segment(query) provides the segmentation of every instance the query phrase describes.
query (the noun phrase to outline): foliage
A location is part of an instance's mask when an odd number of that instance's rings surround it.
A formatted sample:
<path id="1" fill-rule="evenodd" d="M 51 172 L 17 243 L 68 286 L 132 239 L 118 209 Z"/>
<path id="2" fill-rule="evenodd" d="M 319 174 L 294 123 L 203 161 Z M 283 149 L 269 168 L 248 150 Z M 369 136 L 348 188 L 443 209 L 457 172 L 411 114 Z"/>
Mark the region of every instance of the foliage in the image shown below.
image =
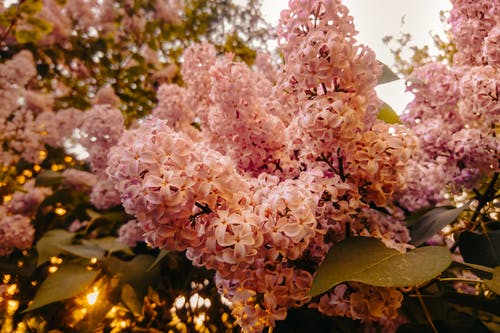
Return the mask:
<path id="1" fill-rule="evenodd" d="M 433 36 L 441 54 L 432 58 L 426 48 L 411 47 L 412 59 L 403 59 L 411 37 L 404 33 L 394 51 L 397 74 L 406 76 L 415 99 L 401 117 L 376 97 L 374 87 L 399 78 L 367 47 L 356 42 L 353 21 L 340 1 L 290 1 L 277 30 L 283 64 L 278 68 L 262 50 L 274 34 L 260 16 L 258 0 L 250 0 L 245 7 L 223 0 L 150 1 L 22 0 L 5 9 L 0 3 L 0 332 L 122 332 L 305 332 L 425 332 L 494 332 L 499 330 L 500 260 L 498 126 L 498 22 L 499 12 L 491 1 L 466 2 L 455 0 L 446 30 L 450 41 Z"/>
<path id="2" fill-rule="evenodd" d="M 449 12 L 445 11 L 440 11 L 440 20 L 443 24 L 444 37 L 436 33 L 431 33 L 435 49 L 437 50 L 437 54 L 432 54 L 429 49 L 429 45 L 420 46 L 411 44 L 412 36 L 408 32 L 400 31 L 398 36 L 389 35 L 384 37 L 383 41 L 390 49 L 395 61 L 393 65 L 397 73 L 407 77 L 412 73 L 414 69 L 431 62 L 442 62 L 449 65 L 453 64 L 453 57 L 457 50 L 453 42 L 450 29 L 450 25 L 447 23 L 449 16 Z M 401 20 L 401 28 L 405 25 L 404 16 Z"/>

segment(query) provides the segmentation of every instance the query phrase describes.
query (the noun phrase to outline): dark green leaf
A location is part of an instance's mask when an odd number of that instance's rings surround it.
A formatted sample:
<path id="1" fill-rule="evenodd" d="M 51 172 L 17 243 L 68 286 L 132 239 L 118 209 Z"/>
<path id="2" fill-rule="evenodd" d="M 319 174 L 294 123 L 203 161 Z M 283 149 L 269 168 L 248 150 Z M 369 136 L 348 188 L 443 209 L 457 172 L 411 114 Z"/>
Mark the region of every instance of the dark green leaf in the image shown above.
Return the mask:
<path id="1" fill-rule="evenodd" d="M 44 186 L 58 186 L 64 178 L 61 173 L 49 170 L 45 170 L 38 174 L 36 178 L 36 182 L 35 182 L 37 187 Z"/>
<path id="2" fill-rule="evenodd" d="M 383 71 L 380 77 L 379 76 L 378 84 L 383 84 L 391 82 L 399 79 L 399 77 L 386 65 L 382 63 L 381 63 L 383 66 Z"/>
<path id="3" fill-rule="evenodd" d="M 334 245 L 317 271 L 310 293 L 313 296 L 323 293 L 339 283 L 350 281 L 356 281 L 376 286 L 389 287 L 396 287 L 417 286 L 436 277 L 451 264 L 451 253 L 444 247 L 431 246 L 419 248 L 413 251 L 403 254 L 393 249 L 388 248 L 379 240 L 369 237 L 350 237 Z"/>
<path id="4" fill-rule="evenodd" d="M 156 259 L 153 256 L 140 254 L 129 261 L 121 260 L 115 257 L 111 257 L 105 261 L 106 269 L 110 274 L 119 278 L 122 283 L 129 283 L 135 290 L 137 294 L 141 298 L 147 294 L 148 286 L 156 284 L 158 282 L 160 275 L 160 270 L 158 266 L 148 271 L 148 269 Z"/>
<path id="5" fill-rule="evenodd" d="M 40 286 L 31 304 L 23 312 L 31 311 L 51 303 L 67 299 L 78 295 L 88 289 L 99 273 L 101 271 L 92 271 L 88 270 L 83 266 L 73 264 L 69 264 L 58 267 L 60 268 L 54 273 L 50 274 Z"/>
<path id="6" fill-rule="evenodd" d="M 465 262 L 491 267 L 500 266 L 500 230 L 487 231 L 489 232 L 486 234 L 481 234 L 469 231 L 465 231 L 460 234 L 458 240 L 458 245 Z"/>
<path id="7" fill-rule="evenodd" d="M 498 266 L 493 269 L 493 276 L 491 280 L 483 280 L 485 285 L 491 290 L 497 294 L 498 295 L 500 295 L 500 266 Z"/>
<path id="8" fill-rule="evenodd" d="M 147 270 L 148 271 L 149 271 L 155 267 L 163 258 L 169 254 L 169 251 L 163 250 L 161 250 L 156 259 Z"/>
<path id="9" fill-rule="evenodd" d="M 379 110 L 379 112 L 377 116 L 378 119 L 383 121 L 389 124 L 401 124 L 401 121 L 398 115 L 387 103 L 383 103 L 383 104 Z"/>
<path id="10" fill-rule="evenodd" d="M 431 210 L 426 213 L 412 225 L 410 232 L 411 239 L 410 243 L 416 246 L 418 246 L 422 244 L 446 226 L 455 221 L 458 216 L 467 208 L 467 204 L 459 208 L 439 207 Z"/>
<path id="11" fill-rule="evenodd" d="M 62 229 L 53 229 L 44 234 L 42 238 L 37 242 L 36 246 L 35 246 L 38 254 L 37 267 L 48 261 L 51 257 L 59 255 L 62 251 L 60 247 L 62 245 L 70 245 L 74 236 L 74 234 Z"/>

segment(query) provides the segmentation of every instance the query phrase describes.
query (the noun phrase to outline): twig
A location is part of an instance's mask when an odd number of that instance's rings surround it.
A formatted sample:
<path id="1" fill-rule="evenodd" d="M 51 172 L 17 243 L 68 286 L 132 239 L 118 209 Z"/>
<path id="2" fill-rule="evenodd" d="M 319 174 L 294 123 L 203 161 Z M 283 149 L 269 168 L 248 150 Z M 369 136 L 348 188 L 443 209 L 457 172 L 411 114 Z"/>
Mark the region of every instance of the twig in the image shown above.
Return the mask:
<path id="1" fill-rule="evenodd" d="M 415 290 L 423 311 L 427 320 L 432 328 L 434 333 L 439 333 L 433 322 L 428 310 L 423 300 L 418 288 L 416 286 Z"/>
<path id="2" fill-rule="evenodd" d="M 462 278 L 440 278 L 439 281 L 445 281 L 460 282 L 475 283 L 483 283 L 483 281 L 481 280 L 470 279 Z"/>

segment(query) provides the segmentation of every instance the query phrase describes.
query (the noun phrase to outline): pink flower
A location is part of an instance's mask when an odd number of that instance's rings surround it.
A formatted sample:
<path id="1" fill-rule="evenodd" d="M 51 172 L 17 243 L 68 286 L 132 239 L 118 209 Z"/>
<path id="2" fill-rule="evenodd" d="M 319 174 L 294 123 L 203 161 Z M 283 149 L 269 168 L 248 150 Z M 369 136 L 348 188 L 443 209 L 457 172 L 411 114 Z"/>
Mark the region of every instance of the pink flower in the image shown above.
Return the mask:
<path id="1" fill-rule="evenodd" d="M 30 218 L 17 214 L 10 215 L 4 207 L 0 206 L 0 256 L 8 256 L 15 248 L 20 249 L 27 249 L 31 247 L 34 237 L 35 230 L 30 222 Z"/>
<path id="2" fill-rule="evenodd" d="M 30 217 L 34 215 L 37 211 L 39 206 L 46 197 L 52 194 L 52 189 L 45 187 L 35 187 L 35 179 L 29 179 L 23 186 L 21 191 L 17 191 L 12 194 L 11 200 L 4 204 L 8 212 L 14 214 L 19 214 Z"/>
<path id="3" fill-rule="evenodd" d="M 137 243 L 144 240 L 144 232 L 137 220 L 130 220 L 125 224 L 121 226 L 118 232 L 118 240 L 123 243 L 131 247 L 136 247 Z"/>

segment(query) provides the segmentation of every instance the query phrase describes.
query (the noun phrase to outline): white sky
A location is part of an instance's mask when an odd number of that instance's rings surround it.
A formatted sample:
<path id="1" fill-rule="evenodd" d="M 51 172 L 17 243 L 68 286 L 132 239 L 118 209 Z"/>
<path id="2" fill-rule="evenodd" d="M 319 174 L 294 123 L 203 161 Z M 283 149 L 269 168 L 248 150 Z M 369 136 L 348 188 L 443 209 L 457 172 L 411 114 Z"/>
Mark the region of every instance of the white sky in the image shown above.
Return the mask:
<path id="1" fill-rule="evenodd" d="M 382 38 L 387 35 L 397 36 L 401 28 L 401 18 L 405 16 L 405 24 L 402 31 L 412 34 L 412 44 L 432 46 L 432 39 L 429 32 L 441 33 L 443 26 L 439 19 L 439 10 L 451 9 L 451 3 L 447 0 L 343 0 L 344 4 L 348 7 L 353 18 L 356 28 L 359 32 L 358 40 L 374 49 L 379 60 L 389 65 L 394 62 L 389 50 L 382 42 Z M 407 104 L 412 98 L 412 94 L 403 92 L 405 88 L 403 79 L 377 87 L 378 95 L 399 113 L 403 111 Z M 280 11 L 288 6 L 288 0 L 262 0 L 262 13 L 274 26 L 278 23 Z"/>

